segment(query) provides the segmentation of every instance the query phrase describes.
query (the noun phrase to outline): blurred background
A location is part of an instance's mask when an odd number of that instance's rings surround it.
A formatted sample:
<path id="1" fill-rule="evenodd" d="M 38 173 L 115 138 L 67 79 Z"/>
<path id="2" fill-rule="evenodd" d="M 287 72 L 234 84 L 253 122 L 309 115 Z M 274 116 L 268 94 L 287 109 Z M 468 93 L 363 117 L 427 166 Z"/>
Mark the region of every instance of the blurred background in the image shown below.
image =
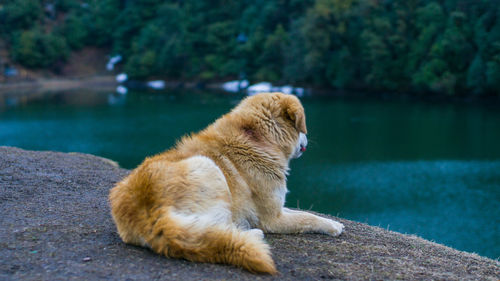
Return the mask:
<path id="1" fill-rule="evenodd" d="M 233 107 L 245 96 L 264 91 L 281 91 L 299 96 L 306 110 L 310 145 L 303 157 L 292 162 L 287 205 L 322 212 L 404 233 L 412 234 L 456 248 L 496 259 L 500 258 L 500 4 L 494 0 L 446 0 L 434 1 L 412 0 L 269 0 L 263 1 L 197 0 L 175 1 L 139 0 L 5 0 L 0 3 L 0 144 L 27 149 L 90 153 L 116 160 L 123 168 L 134 169 L 145 157 L 168 149 L 184 134 L 202 129 Z"/>

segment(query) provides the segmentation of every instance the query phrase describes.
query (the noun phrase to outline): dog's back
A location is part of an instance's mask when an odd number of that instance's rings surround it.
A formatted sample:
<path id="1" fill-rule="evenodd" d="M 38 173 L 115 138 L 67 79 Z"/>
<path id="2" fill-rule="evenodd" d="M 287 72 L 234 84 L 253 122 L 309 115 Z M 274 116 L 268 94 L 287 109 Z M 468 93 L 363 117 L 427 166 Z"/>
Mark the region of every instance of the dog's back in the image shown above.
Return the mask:
<path id="1" fill-rule="evenodd" d="M 231 195 L 223 173 L 211 159 L 199 155 L 183 158 L 178 156 L 170 158 L 168 152 L 146 160 L 127 177 L 117 184 L 111 191 L 109 196 L 113 218 L 117 226 L 119 234 L 124 242 L 147 247 L 158 253 L 169 257 L 182 258 L 193 261 L 231 264 L 243 267 L 253 272 L 277 273 L 268 246 L 264 241 L 262 231 L 258 230 L 242 231 L 233 224 L 231 215 Z"/>

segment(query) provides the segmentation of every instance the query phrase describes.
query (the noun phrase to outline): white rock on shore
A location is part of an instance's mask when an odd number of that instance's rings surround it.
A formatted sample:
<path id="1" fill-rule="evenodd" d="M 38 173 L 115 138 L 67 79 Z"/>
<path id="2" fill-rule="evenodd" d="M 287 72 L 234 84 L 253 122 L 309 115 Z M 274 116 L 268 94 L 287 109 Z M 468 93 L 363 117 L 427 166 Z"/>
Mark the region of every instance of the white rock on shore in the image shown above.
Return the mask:
<path id="1" fill-rule="evenodd" d="M 155 81 L 150 81 L 146 84 L 149 88 L 156 89 L 164 89 L 165 87 L 165 81 L 161 80 L 153 80 Z"/>
<path id="2" fill-rule="evenodd" d="M 271 92 L 272 90 L 272 84 L 268 82 L 262 82 L 255 84 L 247 88 L 247 91 L 248 95 L 254 95 L 258 93 L 267 92 Z"/>
<path id="3" fill-rule="evenodd" d="M 128 80 L 128 75 L 124 73 L 120 73 L 122 74 L 118 74 L 116 77 L 116 81 L 119 83 L 122 83 Z"/>
<path id="4" fill-rule="evenodd" d="M 114 69 L 114 65 L 122 60 L 122 56 L 120 55 L 116 55 L 112 57 L 111 57 L 107 64 L 106 63 L 106 68 L 108 71 L 112 71 Z"/>
<path id="5" fill-rule="evenodd" d="M 128 90 L 127 88 L 121 85 L 120 85 L 116 88 L 116 92 L 119 94 L 123 95 L 127 94 Z"/>
<path id="6" fill-rule="evenodd" d="M 240 91 L 243 89 L 247 88 L 249 84 L 249 81 L 247 80 L 233 80 L 235 81 L 230 81 L 223 83 L 222 88 L 226 91 L 235 93 Z"/>
<path id="7" fill-rule="evenodd" d="M 254 84 L 247 88 L 247 94 L 250 95 L 254 95 L 258 93 L 267 92 L 281 92 L 287 94 L 294 94 L 299 97 L 303 96 L 305 92 L 304 88 L 296 87 L 290 86 L 292 85 L 278 86 L 273 86 L 271 83 L 267 82 L 259 82 L 261 83 Z"/>

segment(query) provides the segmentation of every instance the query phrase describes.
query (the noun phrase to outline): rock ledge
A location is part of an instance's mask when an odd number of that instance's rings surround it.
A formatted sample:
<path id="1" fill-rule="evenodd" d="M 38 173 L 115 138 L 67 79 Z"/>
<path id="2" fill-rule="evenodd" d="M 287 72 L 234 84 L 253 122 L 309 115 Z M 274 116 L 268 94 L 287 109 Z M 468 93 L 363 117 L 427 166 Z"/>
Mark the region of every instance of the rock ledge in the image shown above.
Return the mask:
<path id="1" fill-rule="evenodd" d="M 153 280 L 210 280 L 214 279 L 241 280 L 270 279 L 283 280 L 318 280 L 322 279 L 351 280 L 395 280 L 498 280 L 500 276 L 500 262 L 468 253 L 459 251 L 413 236 L 405 235 L 342 219 L 337 219 L 345 224 L 345 233 L 335 238 L 316 234 L 296 235 L 266 235 L 266 239 L 272 248 L 273 256 L 280 272 L 279 276 L 254 275 L 232 266 L 195 263 L 162 257 L 146 249 L 126 245 L 120 241 L 113 224 L 107 202 L 108 190 L 130 171 L 115 166 L 112 161 L 90 155 L 75 153 L 43 152 L 28 151 L 10 147 L 0 147 L 0 209 L 2 216 L 0 220 L 0 280 L 65 280 L 69 279 L 90 280 Z"/>

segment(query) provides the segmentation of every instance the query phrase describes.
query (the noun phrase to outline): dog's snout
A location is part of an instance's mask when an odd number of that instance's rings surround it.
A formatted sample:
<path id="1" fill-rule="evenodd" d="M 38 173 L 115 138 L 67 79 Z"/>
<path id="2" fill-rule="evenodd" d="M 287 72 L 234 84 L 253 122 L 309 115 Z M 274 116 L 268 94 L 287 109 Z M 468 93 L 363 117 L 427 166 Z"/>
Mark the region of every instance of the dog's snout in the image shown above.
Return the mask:
<path id="1" fill-rule="evenodd" d="M 301 133 L 300 133 L 299 137 L 299 141 L 300 151 L 302 152 L 306 151 L 307 145 L 308 144 L 307 137 L 305 134 Z"/>
<path id="2" fill-rule="evenodd" d="M 305 134 L 301 133 L 300 132 L 299 139 L 300 145 L 304 147 L 307 147 L 308 142 L 307 137 Z"/>

